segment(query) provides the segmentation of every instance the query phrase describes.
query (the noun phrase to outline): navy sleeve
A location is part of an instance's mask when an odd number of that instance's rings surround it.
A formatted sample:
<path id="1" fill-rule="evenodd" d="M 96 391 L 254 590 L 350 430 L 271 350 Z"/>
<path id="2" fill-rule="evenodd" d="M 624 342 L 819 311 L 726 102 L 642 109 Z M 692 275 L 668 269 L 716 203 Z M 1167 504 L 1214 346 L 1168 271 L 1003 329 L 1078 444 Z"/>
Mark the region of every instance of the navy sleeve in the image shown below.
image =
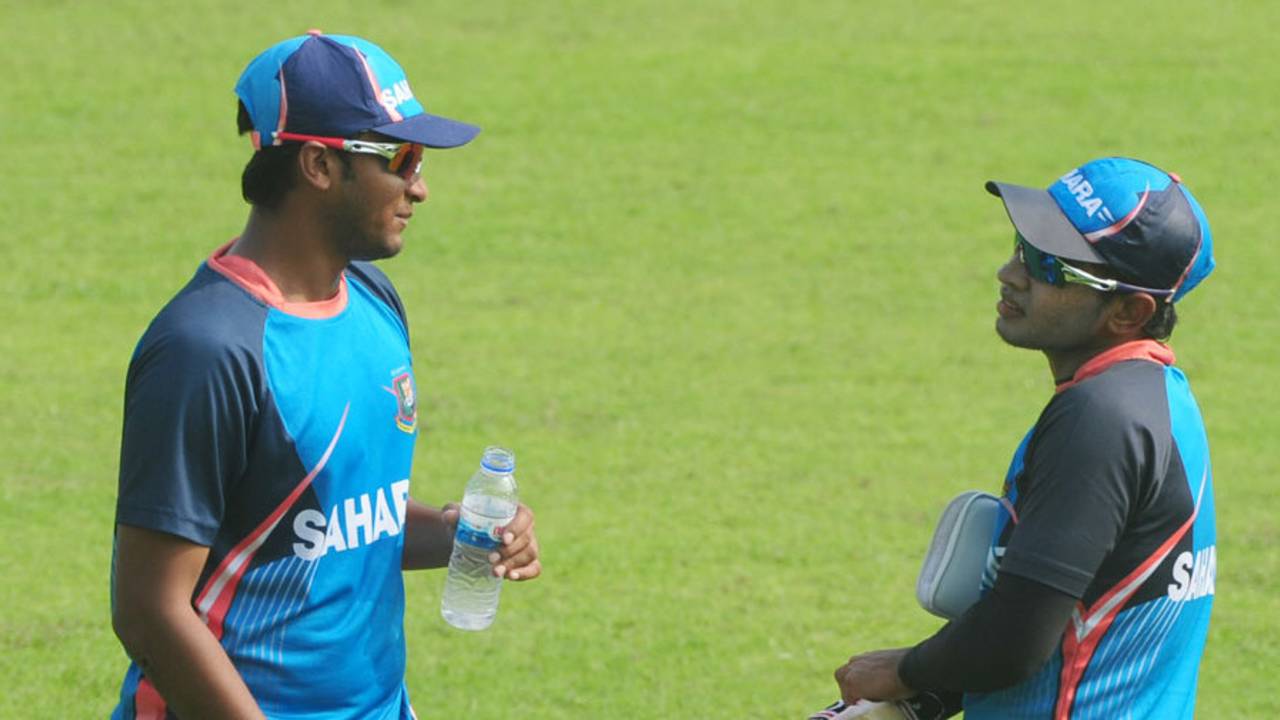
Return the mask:
<path id="1" fill-rule="evenodd" d="M 135 352 L 127 375 L 116 522 L 172 534 L 206 546 L 211 545 L 225 514 L 227 496 L 246 468 L 252 430 L 259 403 L 260 356 L 250 343 L 241 342 L 237 336 L 254 335 L 253 318 L 225 312 L 211 321 L 200 319 L 201 302 L 187 302 L 185 311 L 172 305 L 153 322 Z"/>
<path id="2" fill-rule="evenodd" d="M 396 313 L 405 329 L 406 339 L 408 336 L 408 329 L 407 316 L 402 302 L 393 284 L 383 271 L 370 262 L 356 261 L 350 264 L 347 269 L 349 273 L 367 287 Z"/>

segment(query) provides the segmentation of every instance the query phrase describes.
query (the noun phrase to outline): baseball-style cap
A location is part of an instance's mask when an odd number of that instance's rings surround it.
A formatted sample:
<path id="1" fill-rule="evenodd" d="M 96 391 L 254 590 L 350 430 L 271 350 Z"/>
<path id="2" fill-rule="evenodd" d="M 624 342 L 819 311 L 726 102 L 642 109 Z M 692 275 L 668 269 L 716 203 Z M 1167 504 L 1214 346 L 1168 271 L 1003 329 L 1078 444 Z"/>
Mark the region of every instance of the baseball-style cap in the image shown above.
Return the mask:
<path id="1" fill-rule="evenodd" d="M 1141 161 L 1118 156 L 1093 160 L 1064 174 L 1046 190 L 992 181 L 986 182 L 986 190 L 1002 199 L 1013 225 L 1026 241 L 1043 252 L 1068 260 L 1108 265 L 1133 282 L 1146 287 L 1175 290 L 1170 299 L 1176 301 L 1202 281 L 1214 268 L 1211 230 L 1202 208 L 1178 176 Z"/>
<path id="2" fill-rule="evenodd" d="M 372 131 L 400 140 L 437 148 L 457 147 L 468 142 L 479 132 L 479 127 L 427 113 L 416 98 L 400 65 L 378 46 L 360 37 L 324 34 L 313 29 L 305 35 L 291 38 L 268 48 L 248 64 L 234 88 L 246 108 L 255 130 L 251 135 L 255 148 L 280 144 L 274 133 L 281 131 L 304 134 L 350 138 L 361 132 Z"/>

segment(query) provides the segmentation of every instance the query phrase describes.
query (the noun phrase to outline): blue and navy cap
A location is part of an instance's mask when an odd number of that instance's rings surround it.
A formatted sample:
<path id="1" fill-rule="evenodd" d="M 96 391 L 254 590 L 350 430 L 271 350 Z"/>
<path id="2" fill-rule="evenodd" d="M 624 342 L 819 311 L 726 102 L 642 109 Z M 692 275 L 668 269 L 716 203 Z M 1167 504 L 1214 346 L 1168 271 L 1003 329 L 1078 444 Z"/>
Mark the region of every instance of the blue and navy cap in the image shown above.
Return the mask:
<path id="1" fill-rule="evenodd" d="M 1202 208 L 1178 176 L 1141 161 L 1118 157 L 1097 159 L 1064 174 L 1046 190 L 992 181 L 986 182 L 986 190 L 1002 199 L 1011 221 L 1023 238 L 1041 251 L 1068 260 L 1104 264 L 1135 284 L 1157 289 L 1173 289 L 1170 300 L 1178 300 L 1208 276 L 1215 266 L 1210 227 Z"/>
<path id="2" fill-rule="evenodd" d="M 437 148 L 457 147 L 468 142 L 480 131 L 478 127 L 427 113 L 411 89 L 402 67 L 377 45 L 355 36 L 327 35 L 313 29 L 305 35 L 285 40 L 265 50 L 246 66 L 234 89 L 248 112 L 254 128 L 252 137 L 255 148 L 279 144 L 274 132 L 286 131 L 295 133 L 349 138 L 369 130 L 400 140 Z"/>

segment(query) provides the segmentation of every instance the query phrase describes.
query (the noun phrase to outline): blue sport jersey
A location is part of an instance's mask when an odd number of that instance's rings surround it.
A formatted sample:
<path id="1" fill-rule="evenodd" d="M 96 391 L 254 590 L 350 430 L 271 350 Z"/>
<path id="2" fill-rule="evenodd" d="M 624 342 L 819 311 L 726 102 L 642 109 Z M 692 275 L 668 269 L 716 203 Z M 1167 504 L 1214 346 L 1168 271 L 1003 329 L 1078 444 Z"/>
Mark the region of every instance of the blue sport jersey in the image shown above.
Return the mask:
<path id="1" fill-rule="evenodd" d="M 967 720 L 1028 718 L 1081 719 L 1147 718 L 1164 720 L 1193 717 L 1197 678 L 1215 590 L 1216 544 L 1212 479 L 1206 436 L 1199 409 L 1169 348 L 1153 341 L 1135 341 L 1107 351 L 1086 363 L 1071 381 L 1063 384 L 1017 449 L 1005 481 L 1004 508 L 993 542 L 983 586 L 989 590 L 998 571 L 1031 579 L 1079 599 L 1057 651 L 1039 672 L 1025 683 L 997 692 L 965 695 L 964 707 Z"/>
<path id="2" fill-rule="evenodd" d="M 388 278 L 371 264 L 354 262 L 344 271 L 336 297 L 317 303 L 286 303 L 262 270 L 244 258 L 227 256 L 225 246 L 213 255 L 155 318 L 136 348 L 127 376 L 116 523 L 172 534 L 211 549 L 192 597 L 193 607 L 226 652 L 264 712 L 271 718 L 413 718 L 404 678 L 402 552 L 411 463 L 417 432 L 416 394 L 403 307 Z M 113 718 L 174 717 L 137 665 L 129 666 Z"/>

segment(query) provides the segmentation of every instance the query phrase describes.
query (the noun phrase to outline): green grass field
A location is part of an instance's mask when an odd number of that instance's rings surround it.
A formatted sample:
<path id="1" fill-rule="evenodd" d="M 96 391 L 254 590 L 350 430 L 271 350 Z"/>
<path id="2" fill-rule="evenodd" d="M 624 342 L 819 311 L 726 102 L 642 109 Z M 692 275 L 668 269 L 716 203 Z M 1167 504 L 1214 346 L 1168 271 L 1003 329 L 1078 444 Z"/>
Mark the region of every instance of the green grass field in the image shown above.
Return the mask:
<path id="1" fill-rule="evenodd" d="M 475 144 L 427 158 L 431 200 L 416 216 L 401 257 L 385 263 L 408 308 L 424 422 L 413 494 L 428 503 L 456 499 L 486 443 L 515 448 L 524 499 L 537 511 L 545 578 L 506 590 L 497 625 L 481 635 L 451 631 L 439 617 L 440 572 L 408 577 L 408 684 L 422 718 L 800 718 L 837 696 L 831 672 L 854 651 L 915 642 L 938 626 L 913 600 L 914 575 L 941 505 L 964 488 L 997 489 L 1011 453 L 1053 389 L 1042 355 L 1004 347 L 994 334 L 995 272 L 1011 245 L 1004 209 L 981 189 L 986 178 L 1040 185 L 1095 155 L 1132 154 L 1181 173 L 1213 220 L 1219 270 L 1182 304 L 1173 344 L 1201 402 L 1213 449 L 1220 541 L 1216 607 L 1200 687 L 1201 718 L 1280 717 L 1276 691 L 1280 522 L 1276 521 L 1278 316 L 1274 194 L 1280 171 L 1280 70 L 1273 43 L 1280 6 L 1255 1 L 1037 4 L 960 1 L 456 2 L 91 2 L 0 0 L 0 199 L 3 326 L 0 348 L 0 718 L 106 717 L 127 662 L 109 627 L 108 576 L 124 373 L 135 342 L 155 312 L 245 220 L 237 182 L 250 146 L 235 134 L 233 81 L 259 49 L 310 27 L 369 36 L 401 60 L 426 108 L 485 127 Z"/>

